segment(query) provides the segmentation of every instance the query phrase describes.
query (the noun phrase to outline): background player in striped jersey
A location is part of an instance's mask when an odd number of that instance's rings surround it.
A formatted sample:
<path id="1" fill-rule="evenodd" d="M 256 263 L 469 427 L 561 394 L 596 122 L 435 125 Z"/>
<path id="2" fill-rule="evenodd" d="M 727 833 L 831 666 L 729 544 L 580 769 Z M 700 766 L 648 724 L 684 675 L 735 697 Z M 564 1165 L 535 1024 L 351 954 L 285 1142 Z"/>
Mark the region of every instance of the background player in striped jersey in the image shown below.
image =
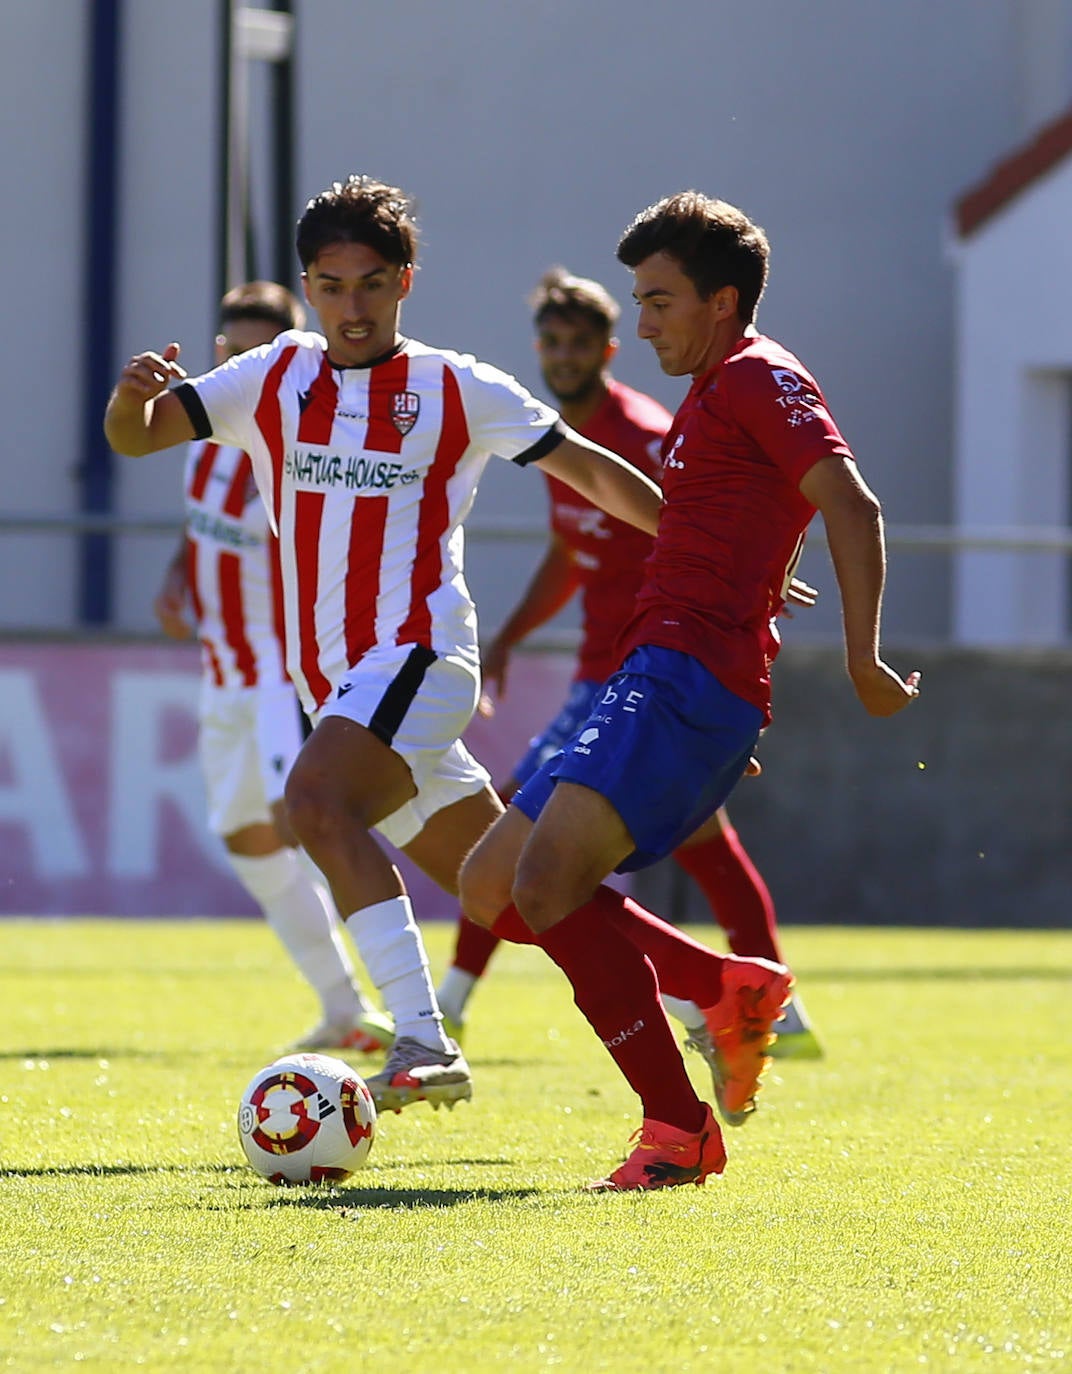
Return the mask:
<path id="1" fill-rule="evenodd" d="M 551 534 L 545 553 L 519 603 L 483 653 L 484 685 L 504 695 L 511 650 L 580 593 L 582 600 L 582 638 L 569 697 L 546 729 L 535 737 L 500 794 L 505 802 L 585 723 L 600 685 L 617 667 L 615 649 L 620 631 L 631 615 L 653 541 L 644 532 L 607 516 L 560 482 L 548 476 Z M 661 445 L 673 419 L 655 400 L 616 381 L 608 372 L 618 347 L 614 334 L 621 308 L 602 284 L 553 267 L 542 279 L 530 299 L 542 377 L 565 422 L 588 438 L 622 455 L 657 481 L 662 477 Z M 675 861 L 701 888 L 734 953 L 783 962 L 773 903 L 767 888 L 740 841 L 723 807 L 672 854 Z M 495 934 L 461 917 L 453 960 L 436 992 L 453 1034 L 460 1034 L 468 999 L 499 942 Z M 771 1053 L 815 1058 L 821 1051 L 798 996 L 793 996 Z M 702 1013 L 695 1003 L 666 998 L 667 1009 L 685 1023 L 691 1042 L 702 1048 L 708 1035 Z M 493 709 L 488 699 L 482 708 L 489 715 Z"/>
<path id="2" fill-rule="evenodd" d="M 199 750 L 207 790 L 210 828 L 222 838 L 234 871 L 321 1002 L 321 1022 L 296 1043 L 308 1049 L 345 1048 L 370 1051 L 388 1047 L 394 1038 L 390 1019 L 367 1004 L 355 982 L 353 966 L 321 875 L 298 849 L 287 819 L 283 798 L 285 779 L 303 741 L 302 713 L 285 669 L 278 545 L 256 491 L 249 456 L 240 449 L 199 440 L 189 447 L 184 472 L 186 529 L 153 605 L 164 632 L 177 640 L 197 635 L 201 646 L 202 681 L 199 711 Z M 216 363 L 272 341 L 282 331 L 304 325 L 305 309 L 290 291 L 275 282 L 259 281 L 237 286 L 222 297 Z"/>
<path id="3" fill-rule="evenodd" d="M 705 1007 L 716 1096 L 723 1113 L 753 1096 L 766 1063 L 766 1038 L 793 986 L 785 967 L 753 959 L 721 967 L 718 1003 L 712 1004 L 702 961 L 684 962 L 664 934 L 597 887 L 609 872 L 636 870 L 674 851 L 726 798 L 746 767 L 770 708 L 770 667 L 779 647 L 775 616 L 785 599 L 809 522 L 821 510 L 842 600 L 847 669 L 862 704 L 874 716 L 892 715 L 917 697 L 919 674 L 903 679 L 881 659 L 879 633 L 885 558 L 880 504 L 859 476 L 851 450 L 836 426 L 815 380 L 792 354 L 755 330 L 753 319 L 767 279 L 769 248 L 764 232 L 735 207 L 691 191 L 652 205 L 638 216 L 618 244 L 618 258 L 633 271 L 639 336 L 651 342 L 664 373 L 694 379 L 664 442 L 663 509 L 634 613 L 621 638 L 622 668 L 609 679 L 584 727 L 523 787 L 467 860 L 460 877 L 464 910 L 487 925 L 504 926 L 503 908 L 511 898 L 540 945 L 569 973 L 579 1003 L 641 1099 L 644 1118 L 634 1151 L 598 1186 L 613 1190 L 662 1187 L 720 1172 L 726 1160 L 709 1113 L 666 1050 L 672 1034 L 658 1003 L 659 988 Z"/>

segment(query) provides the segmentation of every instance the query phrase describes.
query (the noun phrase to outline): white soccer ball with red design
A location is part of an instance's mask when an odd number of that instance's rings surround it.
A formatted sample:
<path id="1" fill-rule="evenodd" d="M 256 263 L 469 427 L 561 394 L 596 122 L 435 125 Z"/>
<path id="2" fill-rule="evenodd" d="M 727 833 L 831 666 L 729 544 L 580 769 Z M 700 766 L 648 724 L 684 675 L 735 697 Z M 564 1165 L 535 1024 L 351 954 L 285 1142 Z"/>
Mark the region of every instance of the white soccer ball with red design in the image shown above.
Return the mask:
<path id="1" fill-rule="evenodd" d="M 341 1182 L 365 1164 L 375 1134 L 376 1110 L 367 1085 L 351 1067 L 339 1059 L 315 1053 L 299 1053 L 280 1058 L 254 1076 L 242 1096 L 238 1114 L 239 1139 L 250 1165 L 262 1176 L 275 1184 Z"/>

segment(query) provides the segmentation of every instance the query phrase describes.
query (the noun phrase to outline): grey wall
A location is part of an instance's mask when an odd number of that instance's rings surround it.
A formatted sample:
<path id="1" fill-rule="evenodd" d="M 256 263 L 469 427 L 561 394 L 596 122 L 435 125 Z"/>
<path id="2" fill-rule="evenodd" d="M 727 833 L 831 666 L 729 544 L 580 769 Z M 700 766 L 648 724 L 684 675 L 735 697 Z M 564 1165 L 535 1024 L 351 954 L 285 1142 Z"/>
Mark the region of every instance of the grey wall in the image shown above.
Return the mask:
<path id="1" fill-rule="evenodd" d="M 1072 654 L 995 651 L 895 651 L 889 658 L 900 670 L 923 669 L 920 700 L 891 720 L 872 720 L 857 704 L 837 652 L 792 645 L 783 650 L 775 669 L 775 721 L 759 748 L 765 772 L 739 784 L 728 806 L 733 821 L 772 892 L 780 919 L 784 922 L 958 926 L 1067 926 L 1072 920 L 1072 847 L 1068 838 L 1072 805 L 1072 730 L 1067 726 Z M 701 896 L 670 861 L 640 876 L 637 896 L 661 912 L 696 920 L 707 918 Z"/>
<path id="2" fill-rule="evenodd" d="M 536 384 L 524 294 L 551 261 L 603 278 L 627 298 L 629 278 L 613 261 L 613 244 L 632 215 L 653 199 L 691 184 L 738 202 L 768 229 L 774 245 L 773 280 L 759 320 L 814 368 L 892 521 L 942 522 L 949 517 L 952 274 L 942 238 L 951 199 L 1069 96 L 1071 0 L 897 0 L 754 0 L 678 0 L 656 7 L 633 0 L 460 0 L 377 6 L 352 0 L 299 0 L 298 208 L 335 176 L 361 169 L 401 183 L 420 197 L 425 231 L 423 268 L 404 326 L 429 341 L 475 351 Z M 15 212 L 0 219 L 0 244 L 9 269 L 0 387 L 8 427 L 4 510 L 71 510 L 82 327 L 79 311 L 82 229 L 86 7 L 82 0 L 1 0 L 0 89 L 7 106 L 0 169 Z M 207 366 L 214 327 L 218 3 L 192 0 L 171 7 L 125 0 L 122 88 L 120 294 L 115 369 L 131 351 L 179 338 L 193 367 Z M 72 559 L 62 537 L 18 535 L 0 547 L 0 596 L 0 627 L 63 627 L 73 619 Z M 905 554 L 890 571 L 888 626 L 903 637 L 940 639 L 948 629 L 948 567 L 937 555 Z M 536 553 L 531 544 L 474 545 L 470 575 L 486 625 L 498 623 Z M 117 555 L 117 627 L 149 628 L 149 596 L 169 541 L 128 538 Z M 177 512 L 178 459 L 121 463 L 120 510 L 129 515 Z M 540 511 L 531 480 L 497 463 L 478 502 L 478 518 Z M 619 375 L 674 407 L 683 389 L 657 373 L 626 318 Z M 832 596 L 800 632 L 818 640 L 838 632 Z M 830 584 L 821 553 L 803 568 Z"/>

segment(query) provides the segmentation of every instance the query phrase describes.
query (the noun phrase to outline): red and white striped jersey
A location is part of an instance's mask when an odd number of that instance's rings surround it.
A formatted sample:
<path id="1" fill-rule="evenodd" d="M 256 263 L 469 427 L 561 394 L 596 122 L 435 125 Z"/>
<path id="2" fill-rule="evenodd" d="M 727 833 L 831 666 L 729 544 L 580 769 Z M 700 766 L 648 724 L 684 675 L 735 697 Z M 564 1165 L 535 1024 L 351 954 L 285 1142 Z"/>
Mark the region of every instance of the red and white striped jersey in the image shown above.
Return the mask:
<path id="1" fill-rule="evenodd" d="M 185 463 L 186 543 L 187 582 L 201 646 L 203 670 L 215 685 L 226 687 L 273 686 L 286 682 L 282 620 L 282 596 L 277 543 L 258 495 L 249 457 L 242 449 L 197 441 L 189 446 Z"/>
<path id="2" fill-rule="evenodd" d="M 317 334 L 288 330 L 270 344 L 250 351 L 177 389 L 200 437 L 240 446 L 250 454 L 257 484 L 280 540 L 287 669 L 309 713 L 319 709 L 345 672 L 376 646 L 418 644 L 478 668 L 476 613 L 463 576 L 463 522 L 470 510 L 482 471 L 491 455 L 526 463 L 552 450 L 561 437 L 557 412 L 528 393 L 514 378 L 473 358 L 408 340 L 391 355 L 366 367 L 337 369 L 328 362 L 325 339 Z"/>

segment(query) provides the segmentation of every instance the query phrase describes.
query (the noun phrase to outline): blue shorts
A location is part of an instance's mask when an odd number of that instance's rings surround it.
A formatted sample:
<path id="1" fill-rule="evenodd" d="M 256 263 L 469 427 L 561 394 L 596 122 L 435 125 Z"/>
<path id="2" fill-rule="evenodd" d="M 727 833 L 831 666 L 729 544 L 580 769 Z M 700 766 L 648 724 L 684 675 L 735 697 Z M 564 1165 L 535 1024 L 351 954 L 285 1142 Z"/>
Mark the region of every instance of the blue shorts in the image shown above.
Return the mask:
<path id="1" fill-rule="evenodd" d="M 557 754 L 589 717 L 596 694 L 603 688 L 600 680 L 580 679 L 573 682 L 566 700 L 557 715 L 542 733 L 530 740 L 528 750 L 514 769 L 512 776 L 519 787 L 527 782 L 553 755 Z"/>
<path id="2" fill-rule="evenodd" d="M 511 801 L 535 822 L 559 779 L 581 784 L 603 795 L 620 815 L 637 847 L 616 869 L 623 873 L 651 865 L 671 853 L 723 804 L 744 772 L 764 722 L 760 709 L 726 689 L 698 660 L 683 652 L 656 646 L 640 646 L 598 692 L 588 718 L 559 753 L 548 759 Z"/>

